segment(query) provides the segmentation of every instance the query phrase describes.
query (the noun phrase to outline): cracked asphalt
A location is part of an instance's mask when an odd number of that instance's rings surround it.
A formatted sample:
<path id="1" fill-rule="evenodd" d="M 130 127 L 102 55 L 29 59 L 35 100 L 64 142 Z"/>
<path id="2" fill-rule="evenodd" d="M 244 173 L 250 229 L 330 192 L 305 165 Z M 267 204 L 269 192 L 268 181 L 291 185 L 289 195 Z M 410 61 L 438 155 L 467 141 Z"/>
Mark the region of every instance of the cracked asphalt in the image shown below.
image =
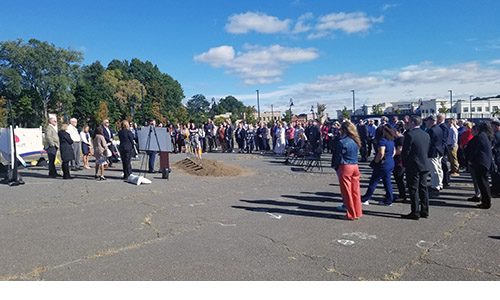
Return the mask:
<path id="1" fill-rule="evenodd" d="M 186 280 L 318 280 L 429 281 L 440 280 L 463 281 L 500 281 L 500 199 L 494 199 L 491 210 L 477 210 L 474 203 L 465 201 L 471 194 L 470 178 L 466 173 L 452 179 L 451 187 L 431 198 L 430 217 L 419 221 L 403 220 L 399 215 L 409 213 L 409 203 L 396 203 L 391 207 L 372 205 L 363 207 L 364 216 L 356 221 L 344 221 L 342 213 L 334 209 L 342 202 L 336 174 L 329 166 L 330 155 L 324 155 L 324 170 L 305 173 L 300 166 L 284 165 L 282 157 L 254 155 L 212 153 L 203 156 L 248 170 L 245 176 L 221 178 L 192 176 L 174 168 L 169 180 L 162 180 L 160 174 L 146 174 L 153 182 L 149 185 L 134 186 L 120 181 L 121 167 L 105 170 L 107 181 L 95 181 L 92 169 L 72 173 L 77 177 L 69 181 L 47 178 L 47 169 L 36 167 L 20 171 L 26 184 L 18 187 L 0 186 L 0 280 L 46 280 L 57 281 L 148 280 L 163 281 Z M 366 190 L 371 168 L 361 163 L 362 193 Z M 182 154 L 171 155 L 171 164 L 186 157 Z M 381 184 L 373 200 L 384 197 Z M 136 160 L 132 164 L 136 170 L 141 162 Z"/>

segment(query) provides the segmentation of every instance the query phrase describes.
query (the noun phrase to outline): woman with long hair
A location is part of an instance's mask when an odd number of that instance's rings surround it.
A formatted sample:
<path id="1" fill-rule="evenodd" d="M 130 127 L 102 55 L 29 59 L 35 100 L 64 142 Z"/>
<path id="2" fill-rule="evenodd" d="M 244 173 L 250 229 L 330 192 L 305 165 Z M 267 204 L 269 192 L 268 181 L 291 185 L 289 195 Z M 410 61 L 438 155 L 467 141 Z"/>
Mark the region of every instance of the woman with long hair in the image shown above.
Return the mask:
<path id="1" fill-rule="evenodd" d="M 119 150 L 121 154 L 122 161 L 123 167 L 123 179 L 127 180 L 132 173 L 132 168 L 131 164 L 132 154 L 134 150 L 134 141 L 132 132 L 130 130 L 130 123 L 125 119 L 122 123 L 122 129 L 118 133 L 119 138 L 120 142 Z"/>
<path id="2" fill-rule="evenodd" d="M 334 166 L 335 170 L 337 170 L 342 197 L 344 201 L 346 212 L 346 220 L 355 220 L 362 216 L 362 212 L 360 196 L 360 174 L 358 166 L 358 153 L 361 142 L 358 135 L 356 127 L 351 122 L 347 121 L 342 123 L 340 130 L 341 137 L 337 144 L 335 153 Z"/>
<path id="3" fill-rule="evenodd" d="M 107 180 L 104 176 L 104 166 L 107 160 L 106 150 L 109 150 L 108 146 L 105 139 L 103 135 L 103 130 L 101 126 L 98 126 L 94 131 L 93 141 L 94 149 L 95 163 L 96 161 L 95 172 L 95 178 L 101 180 Z M 99 177 L 98 174 L 100 168 L 101 174 Z"/>
<path id="4" fill-rule="evenodd" d="M 83 127 L 82 131 L 80 132 L 80 136 L 82 141 L 81 143 L 83 158 L 84 168 L 86 169 L 90 169 L 88 161 L 89 156 L 91 152 L 91 146 L 89 130 L 89 127 L 86 123 Z"/>
<path id="5" fill-rule="evenodd" d="M 395 134 L 392 128 L 388 126 L 379 126 L 376 131 L 375 135 L 375 139 L 377 142 L 377 153 L 374 159 L 370 165 L 373 167 L 372 176 L 371 176 L 367 190 L 361 199 L 364 205 L 370 205 L 369 200 L 372 196 L 380 180 L 382 180 L 386 194 L 385 195 L 385 200 L 378 203 L 381 205 L 392 206 L 393 198 L 393 194 L 391 180 L 391 175 L 394 168 L 394 160 L 393 158 L 395 154 L 394 147 L 394 142 L 393 142 Z"/>

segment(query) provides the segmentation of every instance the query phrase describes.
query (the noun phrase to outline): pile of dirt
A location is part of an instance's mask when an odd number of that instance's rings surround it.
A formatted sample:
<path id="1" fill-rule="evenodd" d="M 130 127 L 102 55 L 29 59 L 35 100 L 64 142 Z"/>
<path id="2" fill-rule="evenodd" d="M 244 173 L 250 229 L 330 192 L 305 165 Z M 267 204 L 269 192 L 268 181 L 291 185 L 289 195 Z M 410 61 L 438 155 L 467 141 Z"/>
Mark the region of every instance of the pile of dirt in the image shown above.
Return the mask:
<path id="1" fill-rule="evenodd" d="M 200 166 L 191 160 L 187 158 L 177 162 L 173 166 L 178 169 L 180 169 L 189 174 L 199 176 L 222 177 L 232 177 L 236 176 L 243 175 L 244 171 L 238 168 L 230 166 L 218 161 L 203 159 L 202 166 Z"/>

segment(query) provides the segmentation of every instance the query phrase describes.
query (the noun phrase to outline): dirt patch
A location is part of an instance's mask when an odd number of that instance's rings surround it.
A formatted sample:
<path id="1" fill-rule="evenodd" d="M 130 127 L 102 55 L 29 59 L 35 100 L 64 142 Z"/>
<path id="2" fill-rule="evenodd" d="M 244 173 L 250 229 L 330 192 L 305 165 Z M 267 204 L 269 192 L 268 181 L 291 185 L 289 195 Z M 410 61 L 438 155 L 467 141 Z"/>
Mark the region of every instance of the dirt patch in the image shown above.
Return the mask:
<path id="1" fill-rule="evenodd" d="M 221 177 L 231 177 L 250 174 L 248 170 L 227 165 L 219 161 L 203 159 L 202 166 L 200 166 L 191 160 L 187 158 L 177 162 L 173 166 L 178 169 L 180 169 L 189 174 L 198 176 Z"/>

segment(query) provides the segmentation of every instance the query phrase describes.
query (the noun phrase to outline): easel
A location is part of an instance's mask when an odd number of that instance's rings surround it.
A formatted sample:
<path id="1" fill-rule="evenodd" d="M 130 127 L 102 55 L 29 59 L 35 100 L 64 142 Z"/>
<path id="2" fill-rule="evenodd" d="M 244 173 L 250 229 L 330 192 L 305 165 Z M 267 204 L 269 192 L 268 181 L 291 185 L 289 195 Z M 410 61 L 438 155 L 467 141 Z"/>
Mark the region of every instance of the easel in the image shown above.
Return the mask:
<path id="1" fill-rule="evenodd" d="M 9 173 L 7 177 L 2 181 L 10 186 L 16 186 L 25 184 L 21 176 L 18 172 L 18 167 L 17 150 L 15 136 L 14 125 L 14 121 L 13 117 L 11 104 L 10 99 L 6 99 L 8 100 L 8 105 L 10 114 L 11 122 L 10 130 L 11 134 L 12 141 L 11 152 L 11 161 Z"/>
<path id="2" fill-rule="evenodd" d="M 147 155 L 145 155 L 142 157 L 140 170 L 139 172 L 139 176 L 141 176 L 141 174 L 144 174 L 143 177 L 146 178 L 146 173 L 147 173 L 145 169 L 143 171 L 144 161 L 145 163 L 145 158 L 149 155 L 148 152 L 150 152 L 151 138 L 152 132 L 154 132 L 155 137 L 159 151 L 160 153 L 161 151 L 161 149 L 159 141 L 157 135 L 155 127 L 150 125 L 149 131 L 146 143 L 146 151 L 145 149 Z M 168 176 L 167 174 L 167 178 L 168 180 Z M 156 155 L 156 154 L 157 153 L 153 154 Z"/>

